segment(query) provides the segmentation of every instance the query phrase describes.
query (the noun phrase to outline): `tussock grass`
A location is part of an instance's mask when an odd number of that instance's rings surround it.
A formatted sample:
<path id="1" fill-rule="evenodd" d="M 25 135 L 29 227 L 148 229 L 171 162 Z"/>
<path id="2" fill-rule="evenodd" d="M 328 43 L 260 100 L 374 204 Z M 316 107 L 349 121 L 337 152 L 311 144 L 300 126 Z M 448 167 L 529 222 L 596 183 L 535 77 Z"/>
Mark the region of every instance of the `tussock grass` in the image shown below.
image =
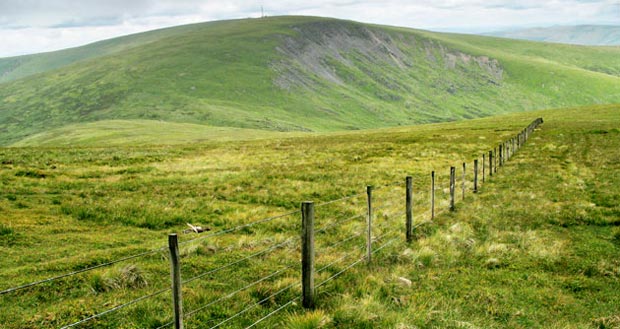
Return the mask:
<path id="1" fill-rule="evenodd" d="M 391 235 L 378 240 L 379 235 L 397 229 L 400 239 L 373 255 L 372 267 L 362 262 L 318 289 L 318 311 L 306 314 L 297 302 L 263 322 L 266 327 L 293 326 L 410 328 L 415 327 L 584 327 L 613 324 L 618 312 L 618 194 L 618 139 L 608 137 L 619 124 L 617 105 L 538 112 L 546 121 L 522 150 L 483 185 L 477 195 L 468 192 L 455 213 L 444 212 L 415 230 L 415 243 L 404 244 L 404 219 L 393 214 L 403 210 L 404 190 L 402 186 L 384 186 L 414 176 L 414 219 L 417 225 L 429 217 L 430 170 L 436 170 L 438 185 L 447 183 L 448 168 L 471 160 L 517 132 L 532 120 L 531 114 L 440 124 L 285 139 L 207 143 L 194 145 L 105 148 L 0 148 L 0 193 L 2 253 L 0 277 L 2 289 L 98 264 L 166 245 L 167 233 L 184 231 L 187 221 L 216 231 L 297 209 L 302 200 L 326 201 L 362 193 L 358 196 L 316 208 L 317 228 L 324 228 L 359 214 L 363 215 L 317 234 L 317 269 L 345 257 L 317 275 L 317 282 L 328 279 L 364 254 L 365 185 L 375 185 L 376 207 L 375 248 L 390 240 Z M 233 232 L 181 244 L 182 275 L 186 280 L 234 261 L 239 263 L 187 283 L 183 288 L 185 309 L 189 312 L 222 297 L 222 301 L 187 318 L 187 327 L 211 326 L 262 300 L 267 299 L 227 325 L 234 328 L 248 325 L 299 295 L 299 240 L 248 260 L 241 259 L 287 239 L 298 239 L 301 218 L 295 214 Z M 169 286 L 169 267 L 166 250 L 144 257 L 0 297 L 0 322 L 5 328 L 59 327 Z M 171 320 L 170 296 L 166 293 L 91 322 L 94 327 L 157 327 Z M 438 211 L 447 208 L 447 194 L 437 193 Z M 45 172 L 45 178 L 15 173 Z M 181 243 L 201 235 L 180 235 Z M 253 284 L 280 269 L 280 274 Z M 232 298 L 225 298 L 231 291 L 242 289 Z M 271 296 L 292 283 L 292 288 Z"/>

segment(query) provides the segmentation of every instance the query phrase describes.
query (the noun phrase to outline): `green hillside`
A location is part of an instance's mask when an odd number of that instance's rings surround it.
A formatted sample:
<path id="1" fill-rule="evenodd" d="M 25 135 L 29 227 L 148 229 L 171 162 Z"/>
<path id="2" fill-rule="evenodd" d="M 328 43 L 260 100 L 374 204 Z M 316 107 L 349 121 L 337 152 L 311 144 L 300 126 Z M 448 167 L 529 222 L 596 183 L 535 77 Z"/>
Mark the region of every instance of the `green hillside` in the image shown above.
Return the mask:
<path id="1" fill-rule="evenodd" d="M 543 108 L 620 102 L 620 49 L 555 45 L 486 37 L 435 33 L 315 17 L 272 17 L 274 18 L 224 21 L 178 27 L 110 41 L 107 54 L 96 58 L 84 59 L 59 68 L 0 84 L 0 145 L 10 145 L 30 136 L 70 125 L 107 120 L 145 120 L 276 131 L 330 131 L 364 129 L 454 120 Z M 102 47 L 102 42 L 80 48 L 83 53 L 101 53 L 90 47 Z M 28 72 L 28 64 L 21 69 Z"/>
<path id="2" fill-rule="evenodd" d="M 189 30 L 193 29 L 190 25 L 168 29 L 163 29 L 121 37 L 94 43 L 84 46 L 44 53 L 4 58 L 0 58 L 0 83 L 14 80 L 35 74 L 41 73 L 66 66 L 82 60 L 95 58 L 119 52 L 162 39 L 168 36 L 182 33 L 184 29 Z"/>
<path id="3" fill-rule="evenodd" d="M 616 46 L 620 45 L 620 26 L 616 25 L 579 25 L 575 26 L 556 26 L 541 28 L 534 28 L 486 33 L 490 35 L 508 38 L 538 41 L 585 45 L 612 46 Z"/>
<path id="4" fill-rule="evenodd" d="M 287 133 L 229 127 L 217 127 L 193 124 L 165 122 L 148 120 L 103 120 L 81 124 L 72 124 L 59 128 L 39 133 L 24 139 L 11 146 L 18 147 L 38 146 L 43 147 L 79 145 L 84 146 L 128 146 L 142 143 L 155 144 L 182 144 L 191 142 L 245 140 L 293 136 L 297 133 Z"/>

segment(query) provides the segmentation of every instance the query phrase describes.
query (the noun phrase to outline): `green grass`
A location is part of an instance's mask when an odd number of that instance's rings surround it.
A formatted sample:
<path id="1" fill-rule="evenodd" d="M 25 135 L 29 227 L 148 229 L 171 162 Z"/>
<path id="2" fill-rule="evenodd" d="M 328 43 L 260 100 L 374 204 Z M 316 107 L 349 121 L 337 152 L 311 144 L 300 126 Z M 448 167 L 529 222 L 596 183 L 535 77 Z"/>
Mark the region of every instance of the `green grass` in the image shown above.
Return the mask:
<path id="1" fill-rule="evenodd" d="M 0 212 L 1 289 L 76 270 L 166 245 L 167 233 L 184 231 L 187 222 L 218 230 L 298 209 L 301 201 L 312 200 L 318 203 L 358 193 L 358 197 L 317 208 L 317 228 L 365 212 L 364 186 L 375 185 L 375 236 L 399 230 L 399 240 L 375 254 L 372 268 L 360 264 L 318 289 L 317 310 L 306 314 L 297 303 L 267 319 L 263 326 L 299 328 L 374 327 L 618 327 L 618 210 L 619 106 L 610 105 L 516 114 L 458 122 L 332 134 L 239 141 L 204 142 L 196 144 L 63 148 L 0 148 Z M 166 250 L 51 283 L 0 296 L 0 325 L 7 328 L 56 328 L 169 286 L 169 267 Z M 187 328 L 210 326 L 265 298 L 263 303 L 229 324 L 229 328 L 248 325 L 301 293 L 297 287 L 269 299 L 273 293 L 299 281 L 299 248 L 295 239 L 270 253 L 183 285 L 185 311 L 190 311 L 288 265 L 289 269 L 189 318 Z M 438 171 L 438 209 L 447 209 L 446 185 L 449 165 L 459 167 L 464 160 L 470 168 L 473 159 L 515 134 L 539 115 L 546 121 L 519 153 L 485 184 L 477 195 L 468 194 L 455 213 L 442 213 L 433 223 L 418 227 L 413 244 L 403 243 L 403 218 L 392 215 L 403 208 L 403 185 L 379 188 L 390 182 L 403 182 L 406 175 L 413 175 L 416 223 L 428 218 L 429 171 Z M 227 234 L 181 245 L 183 279 L 187 279 L 299 235 L 300 215 L 296 214 Z M 317 269 L 350 254 L 317 275 L 317 283 L 340 271 L 362 254 L 364 225 L 362 217 L 317 234 Z M 87 327 L 155 328 L 171 320 L 169 293 L 164 294 L 90 322 Z M 330 247 L 357 233 L 363 235 L 336 247 Z M 390 240 L 389 235 L 374 242 L 376 247 Z M 197 236 L 181 234 L 182 243 Z M 410 287 L 401 278 L 411 280 Z"/>
<path id="2" fill-rule="evenodd" d="M 84 146 L 106 146 L 135 145 L 143 143 L 155 145 L 170 144 L 180 144 L 194 142 L 215 141 L 248 140 L 266 138 L 271 138 L 279 136 L 294 136 L 296 133 L 283 133 L 260 130 L 225 127 L 217 127 L 194 124 L 165 122 L 145 120 L 108 120 L 89 123 L 70 125 L 31 136 L 12 145 L 14 147 L 38 146 L 42 147 L 79 145 Z"/>
<path id="3" fill-rule="evenodd" d="M 114 120 L 144 120 L 273 131 L 330 132 L 449 121 L 546 108 L 620 102 L 620 49 L 611 47 L 583 47 L 537 43 L 496 38 L 435 33 L 314 17 L 271 17 L 267 18 L 215 22 L 178 27 L 112 40 L 73 50 L 102 57 L 76 56 L 76 61 L 69 65 L 43 64 L 39 73 L 0 84 L 0 145 L 11 145 L 37 134 L 71 130 L 77 124 L 92 123 L 78 128 L 93 127 L 95 136 L 99 134 L 96 122 Z M 165 138 L 188 140 L 187 134 L 178 138 L 169 134 Z M 197 132 L 194 140 L 201 141 L 205 134 Z M 53 56 L 74 58 L 62 52 Z M 75 145 L 80 145 L 82 137 L 78 136 Z M 148 136 L 144 143 L 152 143 Z M 31 143 L 36 137 L 22 143 Z"/>

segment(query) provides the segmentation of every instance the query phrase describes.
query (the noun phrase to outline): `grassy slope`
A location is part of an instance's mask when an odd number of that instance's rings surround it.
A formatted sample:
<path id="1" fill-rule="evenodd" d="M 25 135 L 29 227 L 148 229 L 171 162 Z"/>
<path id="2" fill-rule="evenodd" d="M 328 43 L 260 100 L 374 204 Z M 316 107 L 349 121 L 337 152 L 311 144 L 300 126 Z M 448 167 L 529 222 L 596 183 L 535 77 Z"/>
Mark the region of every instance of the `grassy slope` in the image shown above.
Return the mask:
<path id="1" fill-rule="evenodd" d="M 562 46 L 494 38 L 454 35 L 366 25 L 352 22 L 308 17 L 277 17 L 273 18 L 216 22 L 169 29 L 147 35 L 149 42 L 95 59 L 81 61 L 63 68 L 0 85 L 0 144 L 8 145 L 34 134 L 71 124 L 104 120 L 149 120 L 280 131 L 332 131 L 348 129 L 361 129 L 451 120 L 542 108 L 615 102 L 620 101 L 619 49 Z M 309 44 L 318 54 L 318 67 L 305 65 L 303 61 L 277 50 L 292 40 L 301 49 Z M 462 53 L 497 59 L 503 72 L 501 78 L 494 76 L 489 65 L 479 65 L 473 60 L 457 60 L 451 67 L 448 56 L 461 57 Z M 293 84 L 283 89 L 277 84 L 283 76 L 304 81 L 305 87 Z M 357 49 L 349 45 L 363 45 Z M 325 45 L 336 45 L 335 50 Z"/>
<path id="2" fill-rule="evenodd" d="M 193 124 L 164 122 L 145 120 L 104 120 L 91 123 L 70 125 L 31 136 L 12 145 L 14 147 L 39 146 L 37 147 L 70 146 L 80 145 L 85 146 L 108 146 L 112 145 L 119 146 L 123 145 L 128 146 L 144 143 L 155 145 L 174 144 L 181 144 L 193 142 L 240 140 L 294 136 L 296 133 L 281 133 L 269 131 L 226 127 L 217 127 Z"/>
<path id="3" fill-rule="evenodd" d="M 0 58 L 0 83 L 16 80 L 24 77 L 57 69 L 81 61 L 100 57 L 116 53 L 146 44 L 192 29 L 192 25 L 185 26 L 168 29 L 156 30 L 97 42 L 83 46 L 45 53 L 36 54 L 4 58 Z"/>
<path id="4" fill-rule="evenodd" d="M 620 45 L 620 26 L 590 25 L 581 25 L 577 26 L 559 26 L 544 28 L 537 28 L 509 31 L 488 33 L 488 35 L 492 35 L 505 38 L 520 39 L 548 42 L 587 45 L 606 45 L 611 46 L 616 45 Z"/>
<path id="5" fill-rule="evenodd" d="M 407 173 L 414 176 L 417 222 L 428 209 L 428 174 L 432 169 L 438 172 L 438 205 L 445 210 L 448 166 L 471 160 L 517 132 L 536 116 L 544 116 L 545 124 L 508 165 L 482 187 L 481 193 L 457 205 L 458 213 L 441 215 L 435 224 L 418 229 L 416 242 L 410 246 L 399 242 L 376 255 L 377 266 L 370 270 L 357 266 L 343 277 L 319 289 L 319 311 L 303 316 L 297 305 L 270 319 L 266 326 L 301 325 L 317 319 L 327 327 L 396 327 L 403 325 L 451 327 L 585 327 L 603 323 L 618 325 L 618 228 L 618 148 L 619 106 L 609 106 L 538 112 L 459 122 L 310 137 L 173 146 L 94 148 L 0 148 L 1 251 L 0 280 L 5 288 L 164 245 L 166 233 L 183 230 L 187 221 L 217 230 L 297 208 L 301 200 L 321 201 L 363 192 L 365 184 L 380 185 L 401 180 Z M 51 284 L 0 297 L 0 323 L 7 328 L 57 327 L 168 286 L 168 266 L 164 254 L 155 254 Z M 298 282 L 296 242 L 265 256 L 184 286 L 185 306 L 188 311 L 289 264 L 295 268 L 237 295 L 232 300 L 197 313 L 188 322 L 188 327 L 215 323 L 291 283 Z M 183 278 L 188 278 L 298 234 L 298 214 L 280 220 L 183 246 Z M 102 327 L 157 327 L 170 319 L 167 293 L 92 322 Z M 364 244 L 361 237 L 335 249 L 326 247 L 364 229 L 362 221 L 355 220 L 318 236 L 317 269 Z M 375 193 L 377 207 L 376 234 L 402 226 L 402 218 L 389 215 L 402 208 L 403 187 L 378 189 Z M 317 226 L 324 227 L 335 219 L 365 212 L 363 196 L 317 209 Z M 231 325 L 247 325 L 299 293 L 295 289 L 252 310 Z M 127 279 L 126 265 L 133 264 L 148 286 Z M 317 282 L 344 268 L 344 261 L 319 274 Z M 412 288 L 398 283 L 400 275 L 413 281 Z M 182 242 L 194 237 L 181 235 Z"/>

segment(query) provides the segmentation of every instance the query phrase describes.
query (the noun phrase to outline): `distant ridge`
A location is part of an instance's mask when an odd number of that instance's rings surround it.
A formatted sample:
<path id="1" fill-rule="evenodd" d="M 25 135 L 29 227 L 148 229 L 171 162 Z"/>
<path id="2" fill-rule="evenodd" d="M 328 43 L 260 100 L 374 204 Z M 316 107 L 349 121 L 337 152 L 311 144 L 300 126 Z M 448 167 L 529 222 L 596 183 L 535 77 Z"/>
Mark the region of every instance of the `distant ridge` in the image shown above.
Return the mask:
<path id="1" fill-rule="evenodd" d="M 439 33 L 319 17 L 282 16 L 257 19 L 230 20 L 187 25 L 122 37 L 62 51 L 0 60 L 0 75 L 21 73 L 0 84 L 0 146 L 49 144 L 53 140 L 62 145 L 104 143 L 108 140 L 118 140 L 133 128 L 142 132 L 131 137 L 134 144 L 213 139 L 243 139 L 244 135 L 258 136 L 257 130 L 271 132 L 326 132 L 377 128 L 459 120 L 528 110 L 620 102 L 620 47 L 591 47 L 541 43 L 472 35 Z M 22 61 L 8 68 L 7 61 Z M 158 139 L 158 131 L 168 132 Z M 106 133 L 118 127 L 116 134 Z"/>
<path id="2" fill-rule="evenodd" d="M 580 25 L 576 26 L 557 26 L 541 28 L 533 28 L 508 31 L 502 31 L 486 33 L 486 35 L 517 39 L 547 42 L 561 43 L 581 45 L 606 46 L 613 46 L 620 45 L 620 25 L 616 26 L 610 25 Z"/>

